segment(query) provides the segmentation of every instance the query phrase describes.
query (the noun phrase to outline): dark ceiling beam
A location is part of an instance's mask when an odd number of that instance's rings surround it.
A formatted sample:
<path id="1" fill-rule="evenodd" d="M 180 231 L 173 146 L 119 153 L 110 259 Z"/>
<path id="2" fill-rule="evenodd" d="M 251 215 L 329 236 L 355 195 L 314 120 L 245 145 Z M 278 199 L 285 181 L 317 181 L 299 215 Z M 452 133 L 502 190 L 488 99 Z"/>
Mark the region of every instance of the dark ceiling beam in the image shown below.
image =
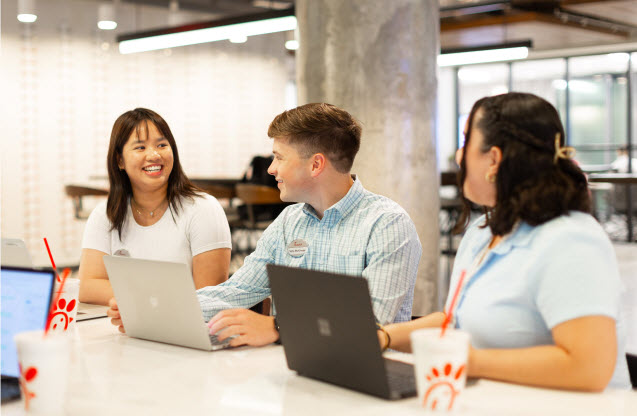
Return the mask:
<path id="1" fill-rule="evenodd" d="M 561 6 L 576 5 L 590 3 L 604 3 L 604 1 L 596 0 L 563 0 L 559 2 Z"/>
<path id="2" fill-rule="evenodd" d="M 627 25 L 616 22 L 612 22 L 600 19 L 593 16 L 585 16 L 560 10 L 551 15 L 541 13 L 539 20 L 546 23 L 566 26 L 590 31 L 618 36 L 628 39 L 632 37 L 636 32 L 637 28 L 633 29 Z"/>
<path id="3" fill-rule="evenodd" d="M 534 21 L 539 19 L 539 14 L 534 12 L 511 12 L 513 13 L 490 15 L 477 14 L 475 15 L 466 15 L 459 18 L 445 18 L 441 19 L 440 26 L 440 31 L 447 31 L 476 28 L 478 27 L 518 23 Z"/>
<path id="4" fill-rule="evenodd" d="M 637 33 L 637 28 L 621 23 L 598 18 L 594 16 L 589 16 L 558 9 L 548 12 L 523 11 L 512 9 L 494 13 L 462 15 L 464 16 L 441 18 L 440 27 L 441 32 L 490 26 L 520 23 L 539 22 L 558 25 L 565 26 L 618 36 L 629 39 Z"/>
<path id="5" fill-rule="evenodd" d="M 212 14 L 225 14 L 230 15 L 247 14 L 251 14 L 269 10 L 268 8 L 258 7 L 252 5 L 252 0 L 179 0 L 179 8 L 183 11 L 211 13 Z M 124 3 L 151 6 L 163 8 L 168 8 L 170 0 L 120 0 Z M 280 0 L 278 1 L 289 2 L 291 8 L 294 2 L 291 0 Z"/>

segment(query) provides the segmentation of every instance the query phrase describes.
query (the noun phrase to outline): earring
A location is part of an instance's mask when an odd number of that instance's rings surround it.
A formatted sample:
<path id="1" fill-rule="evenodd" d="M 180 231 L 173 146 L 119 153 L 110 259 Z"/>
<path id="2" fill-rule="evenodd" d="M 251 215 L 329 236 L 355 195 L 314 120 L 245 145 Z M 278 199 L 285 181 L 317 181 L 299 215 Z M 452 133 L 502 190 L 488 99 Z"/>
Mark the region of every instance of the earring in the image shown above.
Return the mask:
<path id="1" fill-rule="evenodd" d="M 496 179 L 496 175 L 491 175 L 488 173 L 486 174 L 485 175 L 485 180 L 490 183 L 495 183 Z"/>

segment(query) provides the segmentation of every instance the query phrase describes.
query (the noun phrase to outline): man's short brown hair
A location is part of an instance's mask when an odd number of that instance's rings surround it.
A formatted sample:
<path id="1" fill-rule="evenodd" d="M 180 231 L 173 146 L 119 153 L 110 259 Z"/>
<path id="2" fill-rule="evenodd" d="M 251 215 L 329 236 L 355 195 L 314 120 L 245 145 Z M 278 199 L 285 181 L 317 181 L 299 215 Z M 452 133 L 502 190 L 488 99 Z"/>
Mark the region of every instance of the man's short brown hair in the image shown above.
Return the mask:
<path id="1" fill-rule="evenodd" d="M 350 171 L 355 157 L 360 147 L 361 126 L 349 113 L 333 105 L 325 103 L 310 103 L 284 112 L 275 117 L 268 128 L 268 136 L 272 138 L 285 138 L 295 145 L 301 156 L 306 158 L 317 153 L 323 153 L 339 173 L 346 173 Z"/>

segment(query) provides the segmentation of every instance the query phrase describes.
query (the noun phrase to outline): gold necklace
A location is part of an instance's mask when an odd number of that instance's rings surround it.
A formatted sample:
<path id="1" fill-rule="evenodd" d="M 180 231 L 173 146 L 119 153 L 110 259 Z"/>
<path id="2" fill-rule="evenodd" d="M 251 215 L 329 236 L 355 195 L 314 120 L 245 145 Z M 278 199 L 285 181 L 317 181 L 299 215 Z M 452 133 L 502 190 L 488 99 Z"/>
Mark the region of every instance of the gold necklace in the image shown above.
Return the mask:
<path id="1" fill-rule="evenodd" d="M 149 212 L 150 217 L 154 217 L 154 213 L 163 205 L 166 200 L 165 198 L 164 200 L 162 200 L 158 206 L 152 210 L 148 210 Z M 135 198 L 131 198 L 131 201 L 135 204 L 132 204 L 133 206 L 140 216 L 143 215 L 141 211 L 136 207 L 140 205 L 133 199 Z M 144 209 L 146 208 L 144 208 L 140 206 L 140 208 Z"/>

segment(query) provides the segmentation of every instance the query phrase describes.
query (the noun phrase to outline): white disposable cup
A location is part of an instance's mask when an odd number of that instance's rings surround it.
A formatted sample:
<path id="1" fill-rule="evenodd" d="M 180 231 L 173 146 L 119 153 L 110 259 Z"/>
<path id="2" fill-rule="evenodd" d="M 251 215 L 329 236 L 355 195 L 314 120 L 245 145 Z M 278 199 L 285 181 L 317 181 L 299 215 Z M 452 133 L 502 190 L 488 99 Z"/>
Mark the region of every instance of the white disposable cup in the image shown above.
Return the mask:
<path id="1" fill-rule="evenodd" d="M 49 332 L 45 337 L 43 330 L 18 333 L 14 336 L 20 367 L 20 385 L 25 411 L 30 414 L 53 415 L 64 414 L 70 362 L 70 337 L 66 334 L 53 334 Z"/>
<path id="2" fill-rule="evenodd" d="M 424 408 L 429 411 L 447 412 L 458 409 L 461 394 L 465 386 L 470 337 L 466 331 L 447 329 L 441 338 L 441 328 L 415 330 L 411 335 L 411 344 L 414 357 L 414 365 L 419 401 Z"/>
<path id="3" fill-rule="evenodd" d="M 78 299 L 79 295 L 79 279 L 71 278 L 67 278 L 64 284 L 62 292 L 59 294 L 59 298 L 53 307 L 53 311 L 51 319 L 49 323 L 49 332 L 64 332 L 72 329 L 75 323 L 79 303 Z M 60 283 L 58 282 L 55 287 L 55 291 L 53 300 L 54 302 L 59 291 Z"/>

